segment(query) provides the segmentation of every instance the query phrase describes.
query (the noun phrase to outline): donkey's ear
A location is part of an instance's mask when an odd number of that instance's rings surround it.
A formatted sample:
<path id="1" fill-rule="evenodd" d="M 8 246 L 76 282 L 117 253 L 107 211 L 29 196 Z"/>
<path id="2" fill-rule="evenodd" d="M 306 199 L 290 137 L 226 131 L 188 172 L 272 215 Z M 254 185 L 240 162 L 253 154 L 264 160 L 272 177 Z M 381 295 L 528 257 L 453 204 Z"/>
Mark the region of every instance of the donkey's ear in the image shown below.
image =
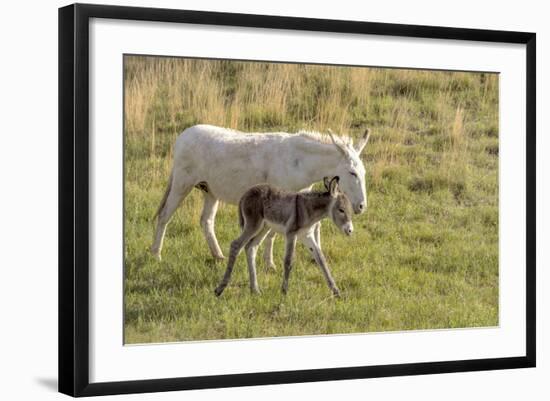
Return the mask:
<path id="1" fill-rule="evenodd" d="M 363 150 L 367 144 L 370 136 L 370 130 L 367 128 L 364 133 L 362 138 L 355 144 L 355 149 L 358 154 L 360 154 Z"/>
<path id="2" fill-rule="evenodd" d="M 339 176 L 336 176 L 330 180 L 329 185 L 329 191 L 331 195 L 333 197 L 337 195 L 339 191 L 338 182 L 339 184 Z"/>
<path id="3" fill-rule="evenodd" d="M 335 146 L 342 154 L 343 155 L 347 157 L 348 155 L 348 151 L 345 147 L 345 146 L 340 143 L 337 142 L 331 129 L 330 128 L 326 131 L 328 131 L 328 134 L 332 141 Z"/>
<path id="4" fill-rule="evenodd" d="M 329 191 L 330 191 L 330 181 L 329 177 L 324 177 L 323 180 L 324 185 L 326 190 Z"/>

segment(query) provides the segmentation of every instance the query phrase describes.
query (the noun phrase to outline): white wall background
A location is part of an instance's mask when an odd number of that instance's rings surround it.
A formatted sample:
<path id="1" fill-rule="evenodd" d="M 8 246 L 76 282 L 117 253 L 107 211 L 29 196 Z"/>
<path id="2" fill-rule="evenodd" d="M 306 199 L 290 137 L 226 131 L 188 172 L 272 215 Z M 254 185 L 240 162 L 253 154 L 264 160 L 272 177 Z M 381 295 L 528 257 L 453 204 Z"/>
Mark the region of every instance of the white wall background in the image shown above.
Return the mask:
<path id="1" fill-rule="evenodd" d="M 55 0 L 33 1 L 3 4 L 0 27 L 0 111 L 0 181 L 2 185 L 0 200 L 2 253 L 0 293 L 0 400 L 47 400 L 66 398 L 56 393 L 57 377 L 57 8 L 68 3 Z M 543 292 L 550 279 L 544 268 L 550 258 L 550 252 L 544 241 L 550 230 L 550 215 L 542 209 L 550 197 L 550 183 L 543 178 L 549 174 L 550 163 L 542 157 L 550 151 L 550 142 L 544 135 L 550 122 L 544 112 L 549 107 L 550 81 L 546 76 L 550 51 L 550 27 L 545 2 L 530 0 L 515 2 L 465 0 L 449 2 L 422 0 L 391 0 L 371 3 L 346 0 L 320 2 L 314 1 L 279 0 L 270 2 L 248 2 L 244 0 L 130 1 L 104 0 L 112 4 L 161 7 L 400 23 L 527 31 L 537 32 L 538 194 L 538 368 L 530 369 L 330 382 L 125 396 L 124 399 L 172 400 L 184 398 L 191 400 L 231 399 L 248 400 L 273 400 L 307 398 L 325 400 L 342 398 L 399 399 L 417 400 L 514 399 L 550 400 L 550 345 L 547 320 L 550 298 Z"/>

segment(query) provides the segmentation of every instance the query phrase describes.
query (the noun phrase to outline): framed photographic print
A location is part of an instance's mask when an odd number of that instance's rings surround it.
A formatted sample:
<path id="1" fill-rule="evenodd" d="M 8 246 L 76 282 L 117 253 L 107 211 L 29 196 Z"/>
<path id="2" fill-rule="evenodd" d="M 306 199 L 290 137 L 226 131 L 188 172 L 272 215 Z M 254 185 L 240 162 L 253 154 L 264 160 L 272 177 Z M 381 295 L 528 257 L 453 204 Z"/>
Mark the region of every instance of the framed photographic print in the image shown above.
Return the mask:
<path id="1" fill-rule="evenodd" d="M 535 33 L 531 33 L 192 11 L 77 4 L 59 9 L 59 391 L 74 396 L 84 396 L 530 367 L 535 366 Z"/>

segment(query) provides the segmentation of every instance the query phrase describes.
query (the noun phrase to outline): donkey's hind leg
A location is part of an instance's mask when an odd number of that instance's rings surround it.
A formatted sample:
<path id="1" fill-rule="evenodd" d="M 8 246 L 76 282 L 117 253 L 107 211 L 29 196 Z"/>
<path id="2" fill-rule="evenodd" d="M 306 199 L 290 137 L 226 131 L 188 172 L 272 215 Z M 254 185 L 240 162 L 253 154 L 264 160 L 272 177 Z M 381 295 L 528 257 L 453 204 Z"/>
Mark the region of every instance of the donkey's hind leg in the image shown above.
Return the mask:
<path id="1" fill-rule="evenodd" d="M 249 270 L 250 288 L 251 292 L 255 293 L 259 293 L 260 291 L 258 286 L 256 270 L 256 258 L 257 250 L 259 245 L 264 239 L 269 232 L 269 228 L 265 225 L 264 228 L 246 244 L 245 249 L 247 257 L 248 269 Z"/>
<path id="2" fill-rule="evenodd" d="M 245 245 L 254 237 L 259 233 L 263 226 L 263 221 L 260 219 L 253 221 L 249 221 L 252 219 L 246 219 L 242 234 L 235 240 L 231 244 L 227 267 L 223 279 L 215 290 L 215 295 L 220 296 L 228 284 L 230 280 L 233 269 L 237 256 Z"/>
<path id="3" fill-rule="evenodd" d="M 217 260 L 223 260 L 224 256 L 217 241 L 214 230 L 215 220 L 219 202 L 209 191 L 208 187 L 201 187 L 204 197 L 204 204 L 200 220 L 201 226 L 212 256 Z"/>
<path id="4" fill-rule="evenodd" d="M 171 174 L 167 190 L 159 208 L 157 216 L 157 226 L 153 244 L 150 249 L 153 255 L 160 261 L 161 259 L 161 253 L 166 227 L 172 216 L 183 200 L 189 193 L 193 187 L 192 183 L 178 183 Z"/>

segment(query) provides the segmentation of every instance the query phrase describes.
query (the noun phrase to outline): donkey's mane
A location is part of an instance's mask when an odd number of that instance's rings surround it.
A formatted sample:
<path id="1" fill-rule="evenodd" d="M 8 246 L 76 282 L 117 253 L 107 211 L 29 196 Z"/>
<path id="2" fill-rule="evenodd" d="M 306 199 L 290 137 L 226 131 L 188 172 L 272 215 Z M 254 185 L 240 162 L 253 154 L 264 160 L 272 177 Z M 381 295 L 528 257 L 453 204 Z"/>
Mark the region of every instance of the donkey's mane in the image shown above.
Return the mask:
<path id="1" fill-rule="evenodd" d="M 317 131 L 303 130 L 304 129 L 297 131 L 294 135 L 305 139 L 312 140 L 318 143 L 325 144 L 333 144 L 331 137 L 327 134 L 321 133 Z M 353 138 L 345 135 L 334 135 L 335 140 L 339 143 L 345 146 L 349 146 L 353 147 Z M 230 128 L 224 128 L 225 130 L 246 135 L 254 135 L 258 133 L 252 132 L 245 132 Z M 270 134 L 273 132 L 260 132 L 263 134 Z"/>
<path id="2" fill-rule="evenodd" d="M 304 138 L 313 140 L 320 143 L 327 144 L 333 144 L 331 137 L 329 135 L 314 131 L 300 130 L 295 134 Z M 353 146 L 353 139 L 347 136 L 343 135 L 342 136 L 338 135 L 334 135 L 335 140 L 343 145 L 347 146 L 348 145 Z"/>

